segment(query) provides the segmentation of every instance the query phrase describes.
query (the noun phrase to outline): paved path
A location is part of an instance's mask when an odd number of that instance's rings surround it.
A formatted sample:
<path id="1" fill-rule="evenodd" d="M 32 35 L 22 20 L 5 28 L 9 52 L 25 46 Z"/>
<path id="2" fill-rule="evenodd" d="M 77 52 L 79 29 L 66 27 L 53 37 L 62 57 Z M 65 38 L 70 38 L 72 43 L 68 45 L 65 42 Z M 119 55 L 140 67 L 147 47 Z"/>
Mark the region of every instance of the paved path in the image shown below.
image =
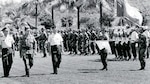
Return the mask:
<path id="1" fill-rule="evenodd" d="M 59 71 L 58 75 L 55 75 L 49 74 L 53 72 L 52 70 L 52 66 L 51 57 L 49 56 L 43 59 L 41 54 L 36 55 L 34 58 L 34 65 L 32 69 L 31 70 L 31 75 L 28 79 L 28 77 L 20 77 L 25 74 L 24 69 L 24 65 L 22 59 L 20 59 L 18 54 L 14 57 L 14 61 L 13 66 L 10 73 L 10 77 L 8 78 L 0 78 L 0 84 L 149 84 L 150 82 L 150 59 L 148 59 L 146 60 L 147 64 L 146 69 L 147 70 L 141 71 L 136 70 L 140 68 L 140 66 L 139 61 L 118 61 L 108 60 L 108 71 L 100 71 L 99 69 L 103 68 L 101 62 L 99 62 L 100 56 L 98 55 L 88 56 L 70 55 L 64 54 L 62 57 L 62 62 Z M 3 76 L 2 63 L 1 61 L 0 64 L 0 77 Z M 109 55 L 108 58 L 111 59 L 115 57 L 113 55 Z"/>

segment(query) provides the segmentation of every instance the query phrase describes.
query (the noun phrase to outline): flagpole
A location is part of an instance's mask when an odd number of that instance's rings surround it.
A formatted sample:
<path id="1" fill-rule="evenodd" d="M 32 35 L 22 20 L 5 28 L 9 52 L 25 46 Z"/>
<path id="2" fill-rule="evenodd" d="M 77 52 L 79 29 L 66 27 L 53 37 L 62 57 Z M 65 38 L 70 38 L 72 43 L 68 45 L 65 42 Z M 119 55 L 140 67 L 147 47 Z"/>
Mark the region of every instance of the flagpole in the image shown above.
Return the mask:
<path id="1" fill-rule="evenodd" d="M 35 26 L 37 29 L 37 24 L 38 20 L 37 15 L 38 7 L 37 9 L 38 4 L 38 0 L 36 0 L 36 4 L 35 2 L 36 8 L 35 7 L 36 11 L 35 22 Z"/>
<path id="2" fill-rule="evenodd" d="M 102 22 L 103 24 L 102 19 L 103 15 L 102 14 L 103 12 L 102 7 L 102 3 L 100 1 L 99 5 L 100 11 L 100 28 L 102 28 Z"/>
<path id="3" fill-rule="evenodd" d="M 79 21 L 80 17 L 80 7 L 77 7 L 77 29 L 80 29 L 80 21 L 79 23 L 80 19 Z"/>
<path id="4" fill-rule="evenodd" d="M 51 10 L 52 14 L 52 20 L 54 23 L 54 9 L 53 5 Z"/>

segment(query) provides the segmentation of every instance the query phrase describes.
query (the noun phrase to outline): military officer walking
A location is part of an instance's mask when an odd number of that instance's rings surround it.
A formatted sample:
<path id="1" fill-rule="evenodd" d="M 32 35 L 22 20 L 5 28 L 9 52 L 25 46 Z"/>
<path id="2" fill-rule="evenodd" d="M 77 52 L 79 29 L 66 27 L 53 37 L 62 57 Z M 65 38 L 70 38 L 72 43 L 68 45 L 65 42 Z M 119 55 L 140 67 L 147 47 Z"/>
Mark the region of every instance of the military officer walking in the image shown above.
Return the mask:
<path id="1" fill-rule="evenodd" d="M 62 37 L 58 32 L 57 34 L 56 28 L 54 25 L 52 28 L 53 33 L 49 36 L 48 40 L 49 46 L 50 44 L 49 48 L 52 48 L 48 50 L 51 50 L 52 61 L 53 67 L 53 74 L 57 74 L 58 73 L 57 68 L 59 68 L 61 61 L 61 54 L 63 46 L 63 41 Z"/>
<path id="2" fill-rule="evenodd" d="M 97 48 L 98 53 L 101 57 L 102 65 L 103 63 L 103 68 L 100 70 L 108 70 L 107 67 L 107 55 L 108 53 L 106 48 L 105 47 L 99 48 L 97 44 L 96 46 L 96 50 Z M 102 35 L 100 39 L 101 40 L 108 40 L 108 39 L 105 35 L 103 30 Z"/>
<path id="3" fill-rule="evenodd" d="M 47 36 L 45 32 L 44 33 L 44 28 L 42 28 L 41 31 L 41 36 L 40 34 L 38 41 L 39 39 L 40 49 L 41 51 L 42 49 L 43 57 L 46 57 L 46 48 L 45 43 L 46 45 Z"/>
<path id="4" fill-rule="evenodd" d="M 9 29 L 5 27 L 5 28 L 2 29 L 4 35 L 3 36 L 1 39 L 0 43 L 2 50 L 2 60 L 4 75 L 4 77 L 8 77 L 9 75 L 10 70 L 13 62 L 13 56 L 12 56 L 14 52 L 13 49 L 14 49 L 13 46 L 14 42 L 15 42 L 12 36 L 11 34 L 10 36 Z"/>
<path id="5" fill-rule="evenodd" d="M 139 59 L 141 67 L 139 70 L 144 70 L 145 69 L 146 61 L 145 63 L 145 59 L 146 45 L 146 37 L 141 33 L 143 33 L 143 29 L 141 30 L 140 31 L 138 43 L 139 45 L 138 44 L 139 50 Z"/>
<path id="6" fill-rule="evenodd" d="M 31 30 L 28 28 L 25 29 L 25 34 L 21 37 L 20 38 L 20 54 L 21 58 L 23 58 L 24 63 L 25 67 L 25 71 L 27 73 L 23 76 L 28 77 L 29 77 L 30 73 L 29 75 L 29 71 L 33 65 L 33 55 L 35 54 L 36 46 L 36 41 L 34 37 L 31 33 Z"/>

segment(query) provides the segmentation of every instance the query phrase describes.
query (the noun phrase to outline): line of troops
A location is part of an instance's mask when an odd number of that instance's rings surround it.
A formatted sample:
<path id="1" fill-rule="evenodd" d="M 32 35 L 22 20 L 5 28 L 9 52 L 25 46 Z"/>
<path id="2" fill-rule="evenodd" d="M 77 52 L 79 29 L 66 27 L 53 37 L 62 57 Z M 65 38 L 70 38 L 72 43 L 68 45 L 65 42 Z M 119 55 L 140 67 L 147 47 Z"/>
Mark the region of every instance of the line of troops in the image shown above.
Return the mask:
<path id="1" fill-rule="evenodd" d="M 137 51 L 138 49 L 138 54 L 141 65 L 141 66 L 140 70 L 144 70 L 145 66 L 145 52 L 147 55 L 147 59 L 149 56 L 148 50 L 149 46 L 149 31 L 146 29 L 142 27 L 138 27 L 138 26 L 132 29 L 128 26 L 124 29 L 114 29 L 112 32 L 104 30 L 100 31 L 92 30 L 87 30 L 71 31 L 73 30 L 65 31 L 61 31 L 57 32 L 55 26 L 51 27 L 51 28 L 46 30 L 42 28 L 39 35 L 36 34 L 38 33 L 33 33 L 30 28 L 26 26 L 24 31 L 19 32 L 19 34 L 13 34 L 15 33 L 9 29 L 11 28 L 5 27 L 1 30 L 0 37 L 0 44 L 2 52 L 2 60 L 4 72 L 4 77 L 8 77 L 11 66 L 13 62 L 13 58 L 14 52 L 15 50 L 19 50 L 20 54 L 21 59 L 22 58 L 25 65 L 25 72 L 26 72 L 25 76 L 29 77 L 29 71 L 30 69 L 33 65 L 33 57 L 36 53 L 38 51 L 42 51 L 44 57 L 48 56 L 47 55 L 47 51 L 52 57 L 53 69 L 54 73 L 52 74 L 57 74 L 57 68 L 59 68 L 61 61 L 61 52 L 70 52 L 70 54 L 79 54 L 83 55 L 94 54 L 98 53 L 101 57 L 102 62 L 103 66 L 102 70 L 106 69 L 107 71 L 107 50 L 104 48 L 100 50 L 94 41 L 99 40 L 109 40 L 113 55 L 114 53 L 116 57 L 116 59 L 123 60 L 130 60 L 132 55 L 133 55 L 134 60 L 137 59 Z"/>

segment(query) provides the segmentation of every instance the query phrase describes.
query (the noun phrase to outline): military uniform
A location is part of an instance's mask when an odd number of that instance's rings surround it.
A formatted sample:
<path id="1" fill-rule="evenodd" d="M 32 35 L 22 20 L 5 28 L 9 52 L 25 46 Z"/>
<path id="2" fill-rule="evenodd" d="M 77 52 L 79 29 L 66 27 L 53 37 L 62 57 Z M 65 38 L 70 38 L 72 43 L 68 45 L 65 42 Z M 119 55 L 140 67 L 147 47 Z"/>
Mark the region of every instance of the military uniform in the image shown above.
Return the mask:
<path id="1" fill-rule="evenodd" d="M 97 37 L 96 33 L 93 31 L 91 32 L 90 41 L 91 41 L 90 44 L 92 52 L 92 54 L 95 54 L 95 44 L 96 46 L 95 41 Z"/>
<path id="2" fill-rule="evenodd" d="M 146 50 L 146 54 L 147 56 L 145 57 L 149 58 L 149 43 L 150 35 L 149 31 L 145 29 L 143 33 L 141 34 L 144 35 L 146 38 L 146 43 L 147 41 Z"/>
<path id="3" fill-rule="evenodd" d="M 145 69 L 146 64 L 145 60 L 145 56 L 146 46 L 146 37 L 145 36 L 140 34 L 139 37 L 138 44 L 139 44 L 138 48 L 139 46 L 139 59 L 141 66 L 142 67 L 138 70 L 142 70 Z"/>
<path id="4" fill-rule="evenodd" d="M 68 45 L 70 54 L 72 54 L 73 50 L 72 52 L 73 48 L 73 34 L 71 30 L 70 33 L 68 35 Z"/>
<path id="5" fill-rule="evenodd" d="M 76 32 L 73 32 L 72 43 L 73 47 L 72 45 L 73 53 L 77 54 L 78 53 L 77 50 L 77 44 L 78 36 Z"/>
<path id="6" fill-rule="evenodd" d="M 107 54 L 108 54 L 106 49 L 104 48 L 100 49 L 97 44 L 96 46 L 96 50 L 97 48 L 98 53 L 101 57 L 102 65 L 103 63 L 103 68 L 100 70 L 105 70 L 106 69 L 107 71 Z M 99 40 L 107 40 L 107 37 L 104 35 L 102 35 Z"/>
<path id="7" fill-rule="evenodd" d="M 45 43 L 46 45 L 47 35 L 43 32 L 42 31 L 41 36 L 40 34 L 38 41 L 39 39 L 40 49 L 41 51 L 42 49 L 43 57 L 46 57 L 46 50 Z"/>
<path id="8" fill-rule="evenodd" d="M 22 57 L 25 65 L 25 70 L 26 74 L 24 76 L 30 77 L 28 76 L 30 75 L 29 72 L 30 69 L 33 65 L 33 57 L 35 53 L 36 45 L 36 41 L 33 35 L 29 34 L 26 34 L 21 37 L 20 38 L 20 53 L 21 59 Z M 28 31 L 30 30 L 25 30 Z"/>
<path id="9" fill-rule="evenodd" d="M 89 38 L 89 37 L 87 33 L 85 31 L 83 34 L 83 51 L 86 56 L 88 53 L 88 46 L 89 42 L 88 44 Z"/>
<path id="10" fill-rule="evenodd" d="M 83 43 L 84 45 L 83 41 L 84 37 L 83 39 L 83 33 L 79 31 L 78 42 L 78 49 L 81 55 L 82 53 L 83 55 Z"/>

